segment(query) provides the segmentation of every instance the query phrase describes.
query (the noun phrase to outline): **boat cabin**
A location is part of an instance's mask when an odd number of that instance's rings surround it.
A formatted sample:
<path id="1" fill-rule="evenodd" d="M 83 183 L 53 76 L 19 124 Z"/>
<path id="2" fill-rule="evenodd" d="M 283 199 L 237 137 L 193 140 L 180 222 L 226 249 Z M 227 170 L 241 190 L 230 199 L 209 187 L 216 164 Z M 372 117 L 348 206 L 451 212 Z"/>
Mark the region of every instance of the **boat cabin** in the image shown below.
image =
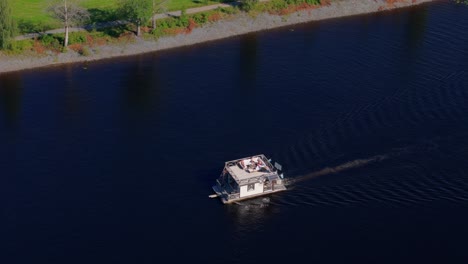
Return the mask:
<path id="1" fill-rule="evenodd" d="M 219 178 L 213 188 L 217 195 L 225 203 L 229 203 L 245 199 L 251 198 L 276 192 L 286 190 L 282 177 L 278 172 L 281 170 L 281 165 L 276 163 L 274 167 L 266 157 L 262 154 L 226 162 L 223 170 Z"/>

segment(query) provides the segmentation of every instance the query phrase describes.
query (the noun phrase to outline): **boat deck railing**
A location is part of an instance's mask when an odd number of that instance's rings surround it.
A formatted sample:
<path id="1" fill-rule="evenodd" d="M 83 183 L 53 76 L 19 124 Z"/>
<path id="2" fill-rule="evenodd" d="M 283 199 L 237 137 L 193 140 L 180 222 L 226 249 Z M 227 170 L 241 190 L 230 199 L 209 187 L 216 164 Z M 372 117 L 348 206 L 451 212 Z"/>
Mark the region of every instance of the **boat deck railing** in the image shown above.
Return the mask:
<path id="1" fill-rule="evenodd" d="M 273 186 L 264 186 L 264 187 L 263 191 L 265 192 L 272 191 L 281 190 L 285 190 L 286 188 L 284 184 L 275 184 L 273 188 L 271 187 Z"/>
<path id="2" fill-rule="evenodd" d="M 238 199 L 240 198 L 240 194 L 239 193 L 235 193 L 233 194 L 228 194 L 228 200 Z"/>
<path id="3" fill-rule="evenodd" d="M 229 184 L 228 183 L 222 184 L 221 183 L 219 180 L 216 180 L 218 185 L 219 186 L 222 193 L 224 195 L 229 199 L 227 200 L 234 199 L 238 199 L 240 196 L 239 192 L 235 189 Z"/>
<path id="4" fill-rule="evenodd" d="M 259 176 L 246 179 L 240 180 L 238 182 L 239 185 L 243 185 L 253 183 L 259 182 L 260 179 L 278 175 L 276 171 L 272 171 L 274 172 L 271 172 L 260 175 Z"/>

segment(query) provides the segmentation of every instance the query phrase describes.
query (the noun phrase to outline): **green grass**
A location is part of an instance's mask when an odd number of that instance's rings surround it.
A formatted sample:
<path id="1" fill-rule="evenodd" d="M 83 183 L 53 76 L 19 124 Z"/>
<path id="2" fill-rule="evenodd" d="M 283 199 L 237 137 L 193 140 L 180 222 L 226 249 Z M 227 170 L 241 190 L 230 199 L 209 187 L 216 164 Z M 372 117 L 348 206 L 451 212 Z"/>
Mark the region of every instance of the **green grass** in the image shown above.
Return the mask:
<path id="1" fill-rule="evenodd" d="M 58 26 L 58 23 L 53 20 L 45 11 L 47 4 L 47 0 L 17 0 L 13 1 L 10 1 L 12 8 L 12 13 L 13 17 L 21 27 L 21 23 L 28 23 L 32 25 L 36 25 L 36 26 L 40 24 L 49 25 L 52 27 Z"/>
<path id="2" fill-rule="evenodd" d="M 68 50 L 72 50 L 83 56 L 88 56 L 98 52 L 100 46 L 114 43 L 129 43 L 135 40 L 134 30 L 124 24 L 123 26 L 108 28 L 97 30 L 77 32 L 71 32 L 69 36 L 69 44 L 68 49 L 63 49 L 64 39 L 64 34 L 45 34 L 35 39 L 30 39 L 15 41 L 5 50 L 0 50 L 0 55 L 17 55 L 21 54 L 31 56 L 64 52 Z M 199 13 L 186 15 L 179 17 L 171 17 L 158 20 L 156 29 L 150 31 L 146 31 L 142 34 L 145 39 L 157 39 L 163 36 L 169 36 L 179 34 L 189 33 L 193 29 L 208 23 L 227 18 L 239 12 L 239 9 L 235 7 L 226 7 Z"/>
<path id="3" fill-rule="evenodd" d="M 60 24 L 48 15 L 45 11 L 48 5 L 49 0 L 15 0 L 11 1 L 13 16 L 20 27 L 21 32 L 24 33 L 61 27 Z M 99 12 L 99 14 L 107 14 L 107 16 L 102 16 L 100 21 L 104 18 L 115 18 L 109 15 L 111 13 L 117 8 L 118 0 L 82 0 L 83 7 Z M 165 3 L 167 10 L 171 11 L 219 3 L 224 1 L 222 0 L 169 0 Z"/>

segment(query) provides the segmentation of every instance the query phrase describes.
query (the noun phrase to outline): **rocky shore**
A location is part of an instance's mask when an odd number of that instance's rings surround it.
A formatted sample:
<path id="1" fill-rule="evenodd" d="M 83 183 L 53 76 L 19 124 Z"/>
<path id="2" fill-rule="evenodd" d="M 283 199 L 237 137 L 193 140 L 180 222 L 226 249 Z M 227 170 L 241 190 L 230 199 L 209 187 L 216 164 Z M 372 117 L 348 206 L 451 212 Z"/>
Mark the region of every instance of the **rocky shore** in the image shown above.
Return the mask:
<path id="1" fill-rule="evenodd" d="M 122 56 L 127 56 L 185 46 L 253 32 L 301 23 L 326 19 L 362 14 L 378 12 L 430 2 L 435 0 L 406 0 L 394 1 L 390 4 L 385 0 L 341 0 L 333 2 L 329 5 L 315 9 L 302 11 L 285 16 L 262 14 L 253 17 L 247 14 L 242 13 L 228 20 L 222 20 L 199 28 L 195 28 L 190 34 L 182 34 L 174 36 L 160 38 L 156 41 L 152 40 L 137 39 L 136 41 L 126 44 L 119 44 L 100 46 L 93 49 L 87 57 L 71 51 L 64 53 L 39 56 L 0 56 L 0 73 L 3 73 L 27 69 L 56 65 L 67 63 L 91 61 Z"/>

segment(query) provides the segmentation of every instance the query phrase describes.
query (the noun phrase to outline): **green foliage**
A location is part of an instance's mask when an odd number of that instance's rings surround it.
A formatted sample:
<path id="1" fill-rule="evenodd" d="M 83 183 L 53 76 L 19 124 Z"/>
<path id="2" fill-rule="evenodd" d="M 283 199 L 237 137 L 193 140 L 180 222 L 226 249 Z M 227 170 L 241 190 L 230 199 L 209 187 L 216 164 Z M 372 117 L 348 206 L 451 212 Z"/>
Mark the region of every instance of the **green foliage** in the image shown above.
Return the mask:
<path id="1" fill-rule="evenodd" d="M 70 33 L 69 40 L 70 44 L 83 44 L 87 42 L 87 36 L 90 35 L 86 32 L 75 32 L 71 34 Z"/>
<path id="2" fill-rule="evenodd" d="M 114 38 L 117 38 L 124 33 L 129 31 L 129 29 L 127 25 L 118 25 L 120 26 L 111 27 L 107 27 L 99 30 L 99 32 L 103 32 L 104 34 Z"/>
<path id="3" fill-rule="evenodd" d="M 16 26 L 12 17 L 11 11 L 10 0 L 0 0 L 0 49 L 6 49 L 10 44 L 12 39 L 15 34 L 16 30 Z"/>
<path id="4" fill-rule="evenodd" d="M 305 3 L 313 5 L 317 5 L 320 4 L 320 0 L 284 0 L 286 4 L 290 5 L 293 4 L 297 5 Z"/>
<path id="5" fill-rule="evenodd" d="M 242 0 L 240 7 L 241 10 L 248 12 L 254 9 L 257 5 L 259 1 L 260 0 Z"/>
<path id="6" fill-rule="evenodd" d="M 118 13 L 120 17 L 124 18 L 137 25 L 141 25 L 147 22 L 151 18 L 152 12 L 152 0 L 119 0 L 119 6 Z"/>
<path id="7" fill-rule="evenodd" d="M 285 8 L 289 5 L 288 4 L 286 1 L 282 0 L 273 0 L 268 4 L 270 4 L 272 9 L 275 10 L 280 10 Z"/>
<path id="8" fill-rule="evenodd" d="M 156 26 L 151 32 L 151 36 L 156 39 L 163 36 L 172 34 L 176 34 L 182 32 L 191 26 L 191 22 L 195 22 L 197 25 L 201 25 L 206 24 L 219 19 L 220 18 L 224 18 L 230 15 L 239 13 L 239 9 L 235 7 L 229 7 L 225 8 L 217 8 L 217 9 L 200 13 L 188 15 L 186 14 L 177 18 L 175 17 L 168 18 L 162 19 L 156 21 Z"/>
<path id="9" fill-rule="evenodd" d="M 20 24 L 19 20 L 24 22 L 21 33 L 41 32 L 43 28 L 49 29 L 58 28 L 61 26 L 55 20 L 44 11 L 47 8 L 48 0 L 10 0 L 13 18 Z M 114 12 L 118 9 L 120 0 L 82 0 L 81 2 L 83 7 L 87 8 L 91 15 L 91 23 L 112 21 L 122 19 Z M 224 0 L 172 0 L 157 0 L 159 4 L 160 2 L 165 1 L 163 5 L 165 10 L 170 11 L 180 10 L 184 7 L 189 8 L 196 7 L 224 2 Z M 31 31 L 23 31 L 29 28 L 25 25 L 38 25 Z"/>
<path id="10" fill-rule="evenodd" d="M 185 7 L 181 9 L 181 13 L 180 17 L 186 17 L 187 15 L 187 11 Z"/>
<path id="11" fill-rule="evenodd" d="M 91 51 L 90 50 L 87 46 L 83 46 L 81 50 L 78 53 L 83 56 L 89 56 L 91 55 Z"/>
<path id="12" fill-rule="evenodd" d="M 135 25 L 137 29 L 136 31 L 136 35 L 139 36 L 142 34 L 140 29 L 142 25 L 145 25 L 152 16 L 153 13 L 152 8 L 153 3 L 152 0 L 119 0 L 119 6 L 118 13 L 121 18 L 127 20 Z"/>
<path id="13" fill-rule="evenodd" d="M 177 20 L 176 18 L 167 18 L 169 19 L 165 19 L 159 20 L 157 22 L 157 28 L 161 29 L 165 29 L 175 27 L 175 24 Z"/>
<path id="14" fill-rule="evenodd" d="M 92 30 L 94 31 L 90 31 L 89 34 L 90 35 L 96 38 L 104 38 L 109 37 L 109 35 L 102 31 L 100 31 Z"/>
<path id="15" fill-rule="evenodd" d="M 187 27 L 189 24 L 189 18 L 186 12 L 186 10 L 184 7 L 181 11 L 181 14 L 179 18 L 177 19 L 176 20 L 176 27 Z"/>
<path id="16" fill-rule="evenodd" d="M 37 21 L 23 20 L 23 19 L 18 21 L 18 28 L 20 33 L 24 33 L 40 32 L 44 32 L 54 28 L 50 25 L 52 24 L 47 24 L 41 21 Z"/>
<path id="17" fill-rule="evenodd" d="M 216 9 L 218 11 L 222 13 L 224 13 L 230 15 L 236 14 L 239 13 L 239 9 L 235 7 L 220 7 Z"/>
<path id="18" fill-rule="evenodd" d="M 57 50 L 61 50 L 61 47 L 62 45 L 59 39 L 52 35 L 46 34 L 47 35 L 43 35 L 40 39 L 42 45 L 49 48 L 50 49 Z"/>
<path id="19" fill-rule="evenodd" d="M 205 13 L 198 13 L 200 14 L 196 14 L 192 16 L 192 19 L 198 24 L 204 24 L 208 22 L 208 15 Z"/>
<path id="20" fill-rule="evenodd" d="M 186 27 L 189 25 L 188 18 L 185 16 L 183 19 L 182 17 L 176 18 L 170 18 L 164 19 L 157 21 L 157 25 L 156 29 L 160 29 L 161 30 L 175 28 Z"/>
<path id="21" fill-rule="evenodd" d="M 115 21 L 119 19 L 118 15 L 115 10 L 111 9 L 107 10 L 105 10 L 94 8 L 89 8 L 88 11 L 90 15 L 90 22 L 91 24 L 111 21 Z"/>
<path id="22" fill-rule="evenodd" d="M 20 54 L 26 51 L 31 51 L 33 47 L 34 42 L 35 41 L 27 39 L 29 40 L 13 41 L 12 41 L 8 48 L 8 53 L 15 54 Z"/>
<path id="23" fill-rule="evenodd" d="M 287 8 L 292 5 L 299 5 L 303 4 L 314 5 L 318 5 L 322 2 L 319 0 L 273 0 L 266 2 L 259 5 L 255 8 L 256 11 L 263 12 L 275 12 L 283 10 Z"/>

